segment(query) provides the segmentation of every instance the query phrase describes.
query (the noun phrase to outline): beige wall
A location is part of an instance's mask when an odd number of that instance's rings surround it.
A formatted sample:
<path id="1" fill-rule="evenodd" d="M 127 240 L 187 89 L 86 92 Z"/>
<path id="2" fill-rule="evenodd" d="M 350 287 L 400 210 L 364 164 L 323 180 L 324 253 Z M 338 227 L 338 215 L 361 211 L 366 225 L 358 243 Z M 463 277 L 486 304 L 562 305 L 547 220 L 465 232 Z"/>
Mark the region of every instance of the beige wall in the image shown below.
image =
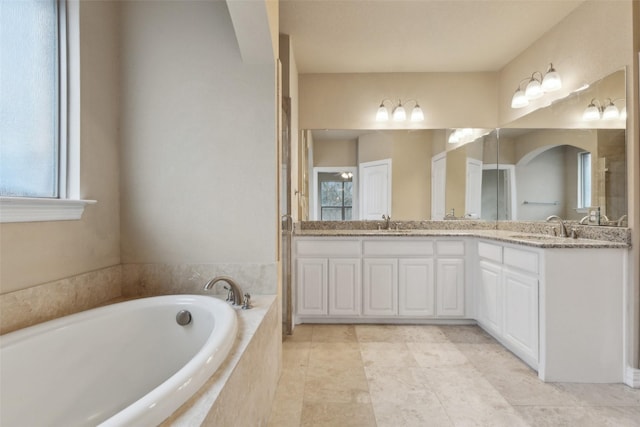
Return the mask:
<path id="1" fill-rule="evenodd" d="M 497 73 L 377 73 L 359 74 L 304 74 L 300 76 L 300 127 L 311 129 L 402 129 L 408 127 L 414 129 L 432 129 L 454 127 L 494 128 L 497 124 Z M 425 115 L 425 121 L 411 124 L 379 123 L 375 121 L 375 113 L 381 101 L 387 97 L 395 102 L 399 99 L 418 99 Z M 413 102 L 406 105 L 412 107 Z"/>
<path id="2" fill-rule="evenodd" d="M 119 3 L 108 1 L 79 2 L 80 48 L 81 68 L 80 83 L 80 139 L 81 147 L 80 170 L 80 197 L 87 199 L 95 199 L 99 203 L 87 207 L 81 220 L 71 221 L 20 223 L 7 223 L 0 225 L 0 293 L 5 293 L 118 264 L 120 260 L 119 208 L 118 121 L 119 66 L 118 51 L 118 17 Z M 77 9 L 79 3 L 71 3 L 70 12 Z"/>
<path id="3" fill-rule="evenodd" d="M 121 111 L 122 229 L 122 259 L 124 263 L 195 263 L 274 262 L 276 258 L 277 196 L 276 189 L 275 64 L 247 65 L 242 62 L 225 2 L 123 2 L 121 27 L 122 81 Z"/>
<path id="4" fill-rule="evenodd" d="M 340 167 L 357 167 L 358 160 L 357 145 L 358 147 L 357 140 L 328 140 L 324 141 L 316 141 L 314 145 L 314 167 L 331 167 L 335 166 Z"/>
<path id="5" fill-rule="evenodd" d="M 387 132 L 380 132 L 361 136 L 358 142 L 358 159 L 360 163 L 390 158 L 392 162 L 392 218 L 398 220 L 417 220 L 430 219 L 431 213 L 431 164 L 433 137 L 433 131 L 391 131 Z"/>

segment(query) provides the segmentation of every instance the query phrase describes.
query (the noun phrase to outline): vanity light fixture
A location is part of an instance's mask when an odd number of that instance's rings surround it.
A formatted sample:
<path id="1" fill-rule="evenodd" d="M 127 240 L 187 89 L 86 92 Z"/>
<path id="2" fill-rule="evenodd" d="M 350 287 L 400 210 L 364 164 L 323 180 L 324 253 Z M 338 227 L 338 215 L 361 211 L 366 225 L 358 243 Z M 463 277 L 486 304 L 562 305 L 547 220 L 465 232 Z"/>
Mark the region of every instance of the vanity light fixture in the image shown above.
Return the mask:
<path id="1" fill-rule="evenodd" d="M 515 109 L 524 107 L 528 105 L 530 100 L 538 99 L 546 93 L 560 89 L 562 85 L 560 76 L 553 66 L 553 64 L 549 64 L 549 67 L 547 71 L 544 75 L 538 71 L 533 72 L 531 76 L 525 79 L 521 80 L 512 98 L 511 107 Z M 528 82 L 523 91 L 522 87 L 522 83 Z"/>
<path id="2" fill-rule="evenodd" d="M 473 129 L 469 128 L 456 128 L 458 129 L 452 129 L 447 142 L 452 143 L 467 142 L 475 138 L 472 138 L 474 133 Z"/>
<path id="3" fill-rule="evenodd" d="M 351 179 L 353 177 L 353 173 L 349 172 L 342 172 L 341 175 L 342 178 L 345 179 Z"/>
<path id="4" fill-rule="evenodd" d="M 626 109 L 626 104 L 620 111 L 614 102 L 621 101 L 626 102 L 625 98 L 620 98 L 616 99 L 606 98 L 604 103 L 601 103 L 594 97 L 584 111 L 582 117 L 584 121 L 609 120 L 626 120 L 627 116 Z"/>
<path id="5" fill-rule="evenodd" d="M 398 122 L 402 122 L 406 120 L 407 116 L 405 108 L 401 100 L 398 101 L 397 105 L 388 99 L 384 99 L 381 103 L 376 114 L 376 122 L 385 122 L 389 120 L 389 111 L 385 105 L 385 102 L 390 103 L 392 107 L 391 114 L 393 121 Z M 415 122 L 419 122 L 424 120 L 424 114 L 417 100 L 407 100 L 404 104 L 411 102 L 416 103 L 411 111 L 410 121 Z"/>

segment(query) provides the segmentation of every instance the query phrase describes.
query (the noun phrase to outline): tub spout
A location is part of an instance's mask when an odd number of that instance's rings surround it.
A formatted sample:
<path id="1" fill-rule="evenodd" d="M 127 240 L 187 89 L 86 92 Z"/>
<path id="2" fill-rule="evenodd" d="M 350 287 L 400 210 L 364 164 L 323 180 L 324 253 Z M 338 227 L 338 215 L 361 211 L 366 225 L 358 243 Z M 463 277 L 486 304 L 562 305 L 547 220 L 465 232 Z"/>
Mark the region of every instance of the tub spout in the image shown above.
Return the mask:
<path id="1" fill-rule="evenodd" d="M 243 305 L 243 293 L 240 288 L 231 277 L 225 276 L 217 276 L 207 282 L 204 286 L 203 290 L 208 290 L 212 289 L 215 284 L 222 281 L 227 283 L 230 287 L 229 293 L 231 297 L 230 301 L 235 305 Z"/>

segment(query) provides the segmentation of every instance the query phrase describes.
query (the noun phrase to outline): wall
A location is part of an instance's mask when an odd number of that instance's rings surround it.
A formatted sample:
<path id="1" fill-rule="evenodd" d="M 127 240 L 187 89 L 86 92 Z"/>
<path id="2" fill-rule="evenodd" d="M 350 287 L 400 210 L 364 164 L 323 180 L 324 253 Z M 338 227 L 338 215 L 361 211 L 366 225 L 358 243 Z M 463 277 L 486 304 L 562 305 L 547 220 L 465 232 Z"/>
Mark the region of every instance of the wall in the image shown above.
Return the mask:
<path id="1" fill-rule="evenodd" d="M 273 264 L 276 259 L 277 211 L 275 121 L 276 115 L 275 64 L 246 65 L 242 62 L 225 2 L 122 2 L 121 44 L 123 77 L 121 106 L 122 234 L 122 260 L 124 264 L 147 263 L 195 264 Z"/>
<path id="2" fill-rule="evenodd" d="M 314 147 L 314 167 L 332 167 L 334 166 L 357 167 L 358 161 L 357 146 L 357 140 L 332 140 L 318 141 L 316 140 Z"/>
<path id="3" fill-rule="evenodd" d="M 81 146 L 80 169 L 80 198 L 95 199 L 99 203 L 87 207 L 81 220 L 70 221 L 0 224 L 0 293 L 6 293 L 120 264 L 120 226 L 118 141 L 119 137 L 118 102 L 119 85 L 118 22 L 119 2 L 103 1 L 69 3 L 71 13 L 76 13 L 80 34 L 80 142 Z"/>
<path id="4" fill-rule="evenodd" d="M 498 124 L 497 115 L 496 94 L 498 89 L 497 80 L 497 73 L 375 73 L 361 74 L 300 74 L 300 128 L 307 129 L 431 129 L 458 127 L 493 128 Z M 407 124 L 390 122 L 386 123 L 375 122 L 375 113 L 382 100 L 388 98 L 395 102 L 399 99 L 417 99 L 425 114 L 425 122 Z M 413 103 L 408 103 L 407 107 L 413 107 Z"/>

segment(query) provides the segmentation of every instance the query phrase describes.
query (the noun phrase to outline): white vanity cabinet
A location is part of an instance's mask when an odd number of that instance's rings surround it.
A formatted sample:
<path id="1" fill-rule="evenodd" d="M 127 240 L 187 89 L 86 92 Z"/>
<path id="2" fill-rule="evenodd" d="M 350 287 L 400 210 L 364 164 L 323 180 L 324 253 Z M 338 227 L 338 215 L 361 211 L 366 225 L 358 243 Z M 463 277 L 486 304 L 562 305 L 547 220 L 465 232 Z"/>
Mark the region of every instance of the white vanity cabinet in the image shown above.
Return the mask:
<path id="1" fill-rule="evenodd" d="M 527 250 L 499 244 L 480 241 L 478 245 L 478 293 L 476 301 L 476 315 L 478 323 L 488 332 L 535 369 L 538 367 L 538 296 L 540 265 L 540 253 L 535 250 Z"/>
<path id="2" fill-rule="evenodd" d="M 304 240 L 296 242 L 296 285 L 297 315 L 318 316 L 337 315 L 348 316 L 356 316 L 360 314 L 361 306 L 361 245 L 358 240 Z"/>

